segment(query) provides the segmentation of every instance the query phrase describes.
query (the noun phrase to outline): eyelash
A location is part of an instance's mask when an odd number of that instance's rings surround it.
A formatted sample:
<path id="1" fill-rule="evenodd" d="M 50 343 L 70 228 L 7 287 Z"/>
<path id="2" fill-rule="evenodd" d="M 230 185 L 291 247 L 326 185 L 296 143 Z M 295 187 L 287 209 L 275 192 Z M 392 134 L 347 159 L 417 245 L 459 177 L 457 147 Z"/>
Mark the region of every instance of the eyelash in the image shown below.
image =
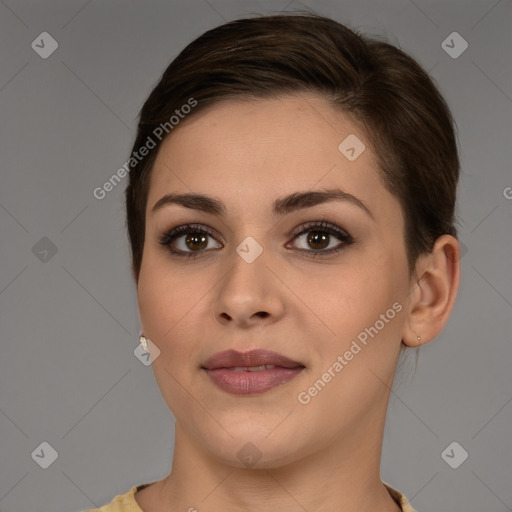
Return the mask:
<path id="1" fill-rule="evenodd" d="M 305 234 L 312 232 L 326 233 L 340 239 L 340 244 L 333 248 L 326 250 L 295 249 L 303 253 L 308 253 L 308 257 L 316 258 L 337 253 L 355 242 L 353 238 L 348 232 L 329 222 L 323 221 L 312 221 L 296 229 L 291 235 L 293 236 L 292 241 Z M 169 245 L 184 234 L 192 234 L 190 233 L 204 234 L 215 238 L 215 232 L 209 227 L 197 224 L 185 224 L 172 229 L 162 234 L 158 242 L 161 245 L 167 247 L 170 253 L 179 257 L 194 258 L 199 256 L 206 251 L 184 251 L 172 249 Z"/>

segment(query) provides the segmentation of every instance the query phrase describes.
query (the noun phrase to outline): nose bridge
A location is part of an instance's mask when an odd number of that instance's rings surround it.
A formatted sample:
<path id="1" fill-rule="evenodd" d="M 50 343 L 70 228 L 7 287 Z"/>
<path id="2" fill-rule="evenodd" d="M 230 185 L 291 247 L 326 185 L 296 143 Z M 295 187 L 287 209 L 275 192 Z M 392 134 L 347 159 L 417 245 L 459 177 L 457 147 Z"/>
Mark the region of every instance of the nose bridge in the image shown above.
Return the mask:
<path id="1" fill-rule="evenodd" d="M 266 278 L 265 275 L 268 271 L 265 266 L 265 261 L 267 254 L 263 255 L 263 247 L 253 239 L 249 237 L 241 242 L 227 259 L 226 263 L 228 270 L 221 287 L 224 293 L 230 293 L 233 300 L 244 301 L 253 300 L 257 297 L 263 298 Z"/>
<path id="2" fill-rule="evenodd" d="M 220 283 L 212 305 L 214 315 L 217 320 L 229 319 L 239 323 L 245 323 L 253 321 L 258 318 L 266 318 L 270 316 L 276 318 L 282 314 L 283 306 L 279 288 L 272 274 L 267 267 L 268 256 L 262 245 L 254 237 L 246 237 L 233 251 L 226 259 L 225 263 L 228 268 L 224 277 Z"/>

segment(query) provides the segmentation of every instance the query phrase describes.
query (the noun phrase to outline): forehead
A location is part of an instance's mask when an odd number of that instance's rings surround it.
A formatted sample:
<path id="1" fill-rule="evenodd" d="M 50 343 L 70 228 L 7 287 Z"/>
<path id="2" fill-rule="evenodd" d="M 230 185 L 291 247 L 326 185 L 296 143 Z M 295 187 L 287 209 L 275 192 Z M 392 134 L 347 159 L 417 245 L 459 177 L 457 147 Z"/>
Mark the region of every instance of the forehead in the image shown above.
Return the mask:
<path id="1" fill-rule="evenodd" d="M 380 178 L 375 156 L 364 131 L 359 123 L 337 110 L 317 95 L 307 93 L 270 99 L 232 100 L 223 101 L 184 120 L 162 143 L 153 168 L 148 197 L 148 209 L 166 192 L 197 192 L 227 199 L 233 198 L 255 207 L 265 201 L 269 204 L 278 196 L 300 190 L 339 187 L 367 202 L 378 203 L 384 200 L 394 200 L 386 190 Z"/>

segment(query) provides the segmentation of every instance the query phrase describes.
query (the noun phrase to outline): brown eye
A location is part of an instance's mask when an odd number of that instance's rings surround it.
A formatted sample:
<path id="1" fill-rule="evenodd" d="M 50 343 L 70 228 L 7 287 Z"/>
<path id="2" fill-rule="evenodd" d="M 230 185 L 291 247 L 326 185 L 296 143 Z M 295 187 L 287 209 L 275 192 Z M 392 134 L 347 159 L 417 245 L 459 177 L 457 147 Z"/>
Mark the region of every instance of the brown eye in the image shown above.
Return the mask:
<path id="1" fill-rule="evenodd" d="M 323 233 L 319 231 L 311 231 L 307 238 L 307 242 L 312 249 L 319 250 L 324 249 L 329 245 L 330 235 Z"/>
<path id="2" fill-rule="evenodd" d="M 193 233 L 188 235 L 185 239 L 185 245 L 190 249 L 194 251 L 204 249 L 208 246 L 208 240 L 206 235 L 197 233 Z"/>
<path id="3" fill-rule="evenodd" d="M 324 221 L 320 222 L 316 221 L 307 224 L 296 230 L 294 238 L 292 242 L 294 247 L 305 254 L 312 257 L 333 254 L 356 242 L 348 232 L 332 223 Z"/>
<path id="4" fill-rule="evenodd" d="M 207 252 L 212 249 L 223 247 L 216 239 L 212 231 L 205 226 L 197 225 L 181 225 L 163 234 L 159 239 L 159 243 L 167 248 L 172 255 L 185 256 L 192 257 Z"/>

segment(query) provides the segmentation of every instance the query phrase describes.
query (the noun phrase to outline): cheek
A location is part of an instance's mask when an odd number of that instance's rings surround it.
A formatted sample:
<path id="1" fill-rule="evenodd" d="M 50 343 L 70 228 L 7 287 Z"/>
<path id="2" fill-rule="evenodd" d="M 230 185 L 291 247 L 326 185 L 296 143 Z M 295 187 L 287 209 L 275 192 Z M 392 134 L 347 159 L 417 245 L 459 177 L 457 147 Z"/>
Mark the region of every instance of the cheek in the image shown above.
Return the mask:
<path id="1" fill-rule="evenodd" d="M 203 280 L 198 280 L 197 273 L 185 272 L 176 266 L 172 268 L 164 255 L 147 252 L 147 258 L 142 264 L 137 294 L 142 330 L 159 348 L 164 360 L 168 359 L 169 364 L 176 366 L 177 354 L 184 352 L 191 353 L 197 349 L 194 345 L 196 339 L 201 339 L 201 330 L 204 323 L 199 318 L 205 319 L 209 313 L 208 298 L 208 291 L 212 286 Z"/>
<path id="2" fill-rule="evenodd" d="M 190 308 L 187 296 L 190 291 L 190 287 L 183 287 L 178 273 L 170 273 L 163 262 L 161 257 L 153 254 L 151 250 L 147 250 L 143 258 L 137 292 L 137 296 L 142 327 L 150 338 L 159 345 L 166 339 L 178 322 L 180 317 L 185 314 L 185 310 Z"/>
<path id="3" fill-rule="evenodd" d="M 161 351 L 151 366 L 163 398 L 177 420 L 191 431 L 200 431 L 198 425 L 206 425 L 212 432 L 218 426 L 208 423 L 209 417 L 204 418 L 204 411 L 199 407 L 195 407 L 195 402 L 190 396 L 201 396 L 194 388 L 194 381 L 189 377 L 201 363 L 201 341 L 207 339 L 205 331 L 205 320 L 209 314 L 208 291 L 211 287 L 195 273 L 183 272 L 175 266 L 171 272 L 169 262 L 160 256 L 147 253 L 147 258 L 142 264 L 137 293 L 142 327 L 147 336 Z"/>
<path id="4" fill-rule="evenodd" d="M 340 324 L 347 327 L 351 324 L 360 324 L 366 318 L 371 318 L 375 310 L 384 302 L 391 291 L 382 268 L 371 262 L 366 262 L 360 258 L 355 257 L 353 263 L 347 260 L 346 264 L 336 266 L 318 273 L 309 272 L 299 276 L 295 276 L 293 280 L 297 296 L 304 299 L 318 315 L 331 327 L 336 331 Z"/>
<path id="5" fill-rule="evenodd" d="M 334 267 L 320 276 L 311 273 L 296 277 L 292 282 L 297 283 L 296 295 L 304 298 L 308 306 L 328 329 L 322 329 L 328 337 L 317 337 L 317 349 L 324 363 L 335 360 L 337 355 L 348 350 L 354 340 L 361 340 L 362 351 L 355 359 L 362 360 L 368 358 L 379 360 L 399 340 L 402 327 L 404 291 L 407 287 L 407 274 L 402 270 L 400 255 L 388 254 L 371 255 L 366 252 L 354 256 L 343 265 Z"/>
<path id="6" fill-rule="evenodd" d="M 304 410 L 313 423 L 325 417 L 327 409 L 334 424 L 347 424 L 347 411 L 351 411 L 351 421 L 361 420 L 386 392 L 391 383 L 399 351 L 404 312 L 400 290 L 405 283 L 403 273 L 393 268 L 393 262 L 382 258 L 360 258 L 343 268 L 339 267 L 321 281 L 326 284 L 309 287 L 310 306 L 334 332 L 326 337 L 314 337 L 312 332 L 310 340 L 314 347 L 313 370 L 301 391 L 311 397 L 311 405 Z M 304 282 L 304 294 L 308 288 Z M 308 277 L 310 286 L 313 279 Z"/>

